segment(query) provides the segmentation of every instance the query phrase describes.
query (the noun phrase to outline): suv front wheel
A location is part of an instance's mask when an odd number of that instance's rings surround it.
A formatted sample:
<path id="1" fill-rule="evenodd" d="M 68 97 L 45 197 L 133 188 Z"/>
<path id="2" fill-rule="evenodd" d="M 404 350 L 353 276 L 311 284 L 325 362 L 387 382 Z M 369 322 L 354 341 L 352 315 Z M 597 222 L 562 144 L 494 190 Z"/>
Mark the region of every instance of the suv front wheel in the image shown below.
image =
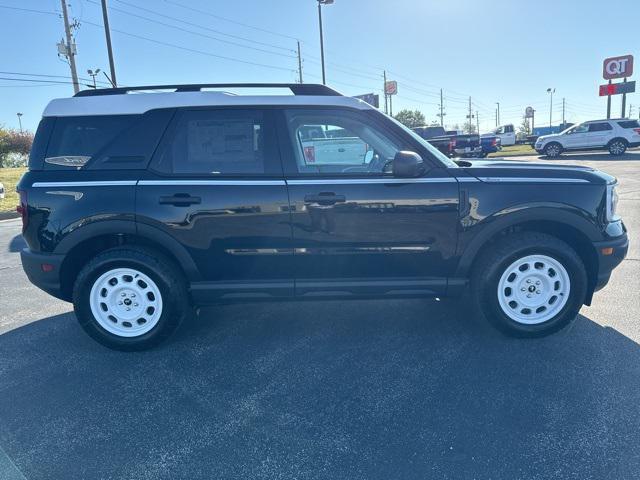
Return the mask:
<path id="1" fill-rule="evenodd" d="M 474 270 L 472 283 L 475 305 L 493 325 L 506 334 L 521 337 L 545 336 L 561 329 L 574 320 L 584 302 L 587 289 L 587 278 L 584 265 L 577 253 L 563 241 L 546 234 L 534 232 L 524 232 L 508 236 L 496 243 L 495 247 L 483 256 Z"/>
<path id="2" fill-rule="evenodd" d="M 189 303 L 186 283 L 178 270 L 169 259 L 154 251 L 133 247 L 125 247 L 108 250 L 91 259 L 79 273 L 74 286 L 73 300 L 76 316 L 83 329 L 95 340 L 111 349 L 131 351 L 148 349 L 162 342 L 177 328 L 189 310 Z"/>
<path id="3" fill-rule="evenodd" d="M 555 158 L 559 156 L 562 152 L 563 148 L 562 147 L 559 143 L 555 142 L 551 142 L 544 147 L 544 153 L 547 157 L 551 158 Z"/>

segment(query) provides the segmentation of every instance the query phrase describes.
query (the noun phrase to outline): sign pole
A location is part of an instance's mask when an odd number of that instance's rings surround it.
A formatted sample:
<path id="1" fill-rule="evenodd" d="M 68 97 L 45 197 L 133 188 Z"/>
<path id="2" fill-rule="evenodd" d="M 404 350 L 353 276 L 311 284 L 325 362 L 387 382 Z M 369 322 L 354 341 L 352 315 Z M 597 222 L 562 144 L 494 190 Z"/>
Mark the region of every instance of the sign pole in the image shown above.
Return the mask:
<path id="1" fill-rule="evenodd" d="M 626 93 L 623 93 L 622 98 L 622 113 L 621 118 L 625 118 L 626 106 Z M 627 83 L 627 78 L 626 76 L 623 80 L 623 83 Z"/>
<path id="2" fill-rule="evenodd" d="M 386 70 L 383 70 L 384 88 L 383 87 L 385 106 L 385 114 L 388 114 L 388 97 L 386 91 L 387 78 L 386 75 Z"/>
<path id="3" fill-rule="evenodd" d="M 607 119 L 610 119 L 611 115 L 611 96 L 609 93 L 607 96 Z M 609 79 L 608 84 L 611 85 L 612 81 L 610 80 Z"/>

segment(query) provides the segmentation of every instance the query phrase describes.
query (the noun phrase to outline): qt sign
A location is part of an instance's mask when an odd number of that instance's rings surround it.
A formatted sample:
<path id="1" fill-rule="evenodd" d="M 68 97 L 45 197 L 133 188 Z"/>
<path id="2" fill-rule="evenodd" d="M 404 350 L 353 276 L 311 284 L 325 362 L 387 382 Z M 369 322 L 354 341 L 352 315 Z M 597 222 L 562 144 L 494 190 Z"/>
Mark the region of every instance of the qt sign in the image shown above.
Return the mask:
<path id="1" fill-rule="evenodd" d="M 609 80 L 619 78 L 630 77 L 633 73 L 633 55 L 625 55 L 625 56 L 606 58 L 603 63 L 603 78 Z"/>

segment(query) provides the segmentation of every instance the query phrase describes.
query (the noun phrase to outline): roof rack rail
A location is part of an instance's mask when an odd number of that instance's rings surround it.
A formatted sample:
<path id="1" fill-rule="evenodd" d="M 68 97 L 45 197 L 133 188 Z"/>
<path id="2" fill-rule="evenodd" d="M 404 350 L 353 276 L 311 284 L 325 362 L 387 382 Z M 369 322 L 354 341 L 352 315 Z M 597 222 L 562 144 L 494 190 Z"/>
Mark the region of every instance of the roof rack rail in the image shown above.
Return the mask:
<path id="1" fill-rule="evenodd" d="M 154 90 L 175 90 L 175 92 L 193 92 L 200 91 L 205 88 L 289 88 L 294 95 L 313 96 L 342 96 L 340 93 L 325 85 L 319 84 L 279 83 L 230 83 L 228 84 L 184 84 L 162 85 L 134 86 L 128 87 L 106 88 L 82 90 L 73 96 L 80 97 L 127 94 L 128 92 Z"/>

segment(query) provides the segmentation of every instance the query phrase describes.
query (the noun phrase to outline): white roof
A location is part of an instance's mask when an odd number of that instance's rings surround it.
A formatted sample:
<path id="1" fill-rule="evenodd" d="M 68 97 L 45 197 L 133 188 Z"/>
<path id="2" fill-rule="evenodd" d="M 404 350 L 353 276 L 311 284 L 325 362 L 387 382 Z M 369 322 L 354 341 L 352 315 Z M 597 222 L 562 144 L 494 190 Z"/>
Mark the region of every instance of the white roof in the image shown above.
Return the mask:
<path id="1" fill-rule="evenodd" d="M 303 106 L 307 105 L 320 106 L 345 106 L 365 110 L 373 108 L 362 100 L 344 96 L 276 95 L 253 96 L 249 95 L 237 95 L 225 92 L 213 91 L 198 91 L 194 92 L 174 92 L 132 93 L 89 96 L 54 99 L 47 105 L 42 116 L 79 116 L 102 115 L 131 114 L 141 114 L 153 109 L 164 108 L 208 106 L 258 106 L 281 105 Z"/>

